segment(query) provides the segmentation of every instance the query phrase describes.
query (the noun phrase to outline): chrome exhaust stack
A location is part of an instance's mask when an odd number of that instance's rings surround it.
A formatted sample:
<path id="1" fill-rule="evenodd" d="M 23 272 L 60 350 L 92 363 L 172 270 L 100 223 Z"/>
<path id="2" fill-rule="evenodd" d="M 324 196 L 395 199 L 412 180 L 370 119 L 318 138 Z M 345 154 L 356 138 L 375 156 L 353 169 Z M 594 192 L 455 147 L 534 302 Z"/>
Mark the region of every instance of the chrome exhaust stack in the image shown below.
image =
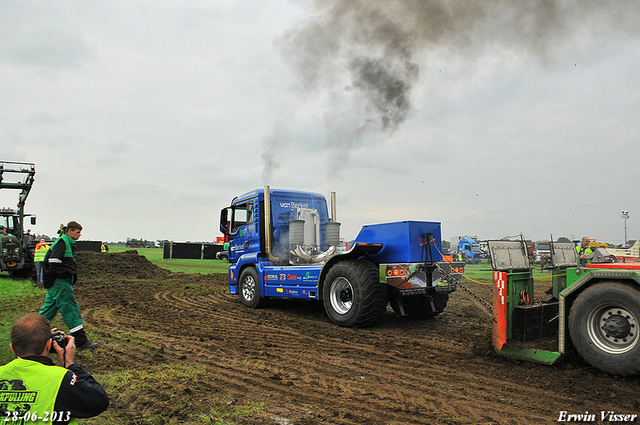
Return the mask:
<path id="1" fill-rule="evenodd" d="M 271 210 L 270 191 L 270 187 L 266 185 L 264 188 L 264 223 L 265 227 L 264 231 L 265 239 L 265 254 L 269 260 L 276 264 L 280 263 L 283 260 L 273 255 L 272 244 L 272 233 Z"/>

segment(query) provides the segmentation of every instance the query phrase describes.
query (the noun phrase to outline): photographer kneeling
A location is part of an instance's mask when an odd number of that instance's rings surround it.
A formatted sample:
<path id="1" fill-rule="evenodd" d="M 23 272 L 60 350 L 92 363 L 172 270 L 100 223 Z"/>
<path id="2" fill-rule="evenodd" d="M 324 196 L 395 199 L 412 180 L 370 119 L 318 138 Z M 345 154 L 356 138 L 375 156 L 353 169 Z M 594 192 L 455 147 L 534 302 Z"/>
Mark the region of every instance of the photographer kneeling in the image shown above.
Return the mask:
<path id="1" fill-rule="evenodd" d="M 16 320 L 11 331 L 11 339 L 10 348 L 18 358 L 0 368 L 0 413 L 3 418 L 22 420 L 26 423 L 39 423 L 74 424 L 78 422 L 73 418 L 86 418 L 99 415 L 109 406 L 108 395 L 97 381 L 74 362 L 76 348 L 74 338 L 57 332 L 53 333 L 49 322 L 45 317 L 37 313 L 31 313 L 20 317 Z M 62 367 L 54 365 L 49 356 L 50 351 L 55 351 Z"/>

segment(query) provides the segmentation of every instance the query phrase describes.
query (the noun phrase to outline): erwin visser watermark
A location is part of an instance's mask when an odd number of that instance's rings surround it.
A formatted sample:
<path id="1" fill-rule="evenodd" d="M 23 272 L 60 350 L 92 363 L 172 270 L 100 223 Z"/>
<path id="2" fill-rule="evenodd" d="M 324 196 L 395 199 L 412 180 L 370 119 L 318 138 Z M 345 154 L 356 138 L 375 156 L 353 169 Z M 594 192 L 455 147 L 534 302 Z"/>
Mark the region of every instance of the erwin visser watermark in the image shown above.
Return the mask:
<path id="1" fill-rule="evenodd" d="M 633 414 L 627 413 L 621 414 L 614 411 L 604 410 L 597 413 L 591 413 L 587 411 L 583 413 L 570 413 L 567 411 L 560 411 L 557 422 L 594 422 L 598 421 L 605 422 L 635 422 L 638 417 L 638 414 Z"/>

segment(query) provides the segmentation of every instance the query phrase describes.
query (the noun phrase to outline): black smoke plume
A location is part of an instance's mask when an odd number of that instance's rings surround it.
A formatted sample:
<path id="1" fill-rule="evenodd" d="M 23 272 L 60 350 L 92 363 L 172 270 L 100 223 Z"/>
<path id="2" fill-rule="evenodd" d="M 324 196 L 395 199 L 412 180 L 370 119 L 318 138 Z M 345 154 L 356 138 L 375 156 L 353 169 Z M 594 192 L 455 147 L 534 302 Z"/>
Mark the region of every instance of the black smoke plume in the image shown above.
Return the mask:
<path id="1" fill-rule="evenodd" d="M 486 55 L 500 58 L 501 62 L 518 61 L 546 67 L 563 57 L 568 60 L 577 49 L 584 51 L 592 43 L 617 32 L 637 34 L 640 29 L 640 3 L 636 0 L 611 0 L 597 1 L 575 0 L 560 1 L 542 0 L 315 0 L 310 3 L 312 12 L 308 19 L 292 28 L 275 42 L 285 61 L 294 69 L 307 97 L 314 95 L 327 97 L 325 121 L 330 141 L 328 146 L 341 152 L 341 164 L 348 163 L 349 151 L 362 143 L 365 137 L 373 132 L 390 136 L 412 115 L 412 93 L 421 76 L 420 70 L 430 65 L 425 61 L 431 51 L 446 52 L 454 62 L 467 64 Z M 473 75 L 474 68 L 456 70 L 462 78 Z M 265 151 L 265 166 L 275 169 L 272 156 Z M 271 143 L 270 148 L 275 149 L 278 143 Z"/>

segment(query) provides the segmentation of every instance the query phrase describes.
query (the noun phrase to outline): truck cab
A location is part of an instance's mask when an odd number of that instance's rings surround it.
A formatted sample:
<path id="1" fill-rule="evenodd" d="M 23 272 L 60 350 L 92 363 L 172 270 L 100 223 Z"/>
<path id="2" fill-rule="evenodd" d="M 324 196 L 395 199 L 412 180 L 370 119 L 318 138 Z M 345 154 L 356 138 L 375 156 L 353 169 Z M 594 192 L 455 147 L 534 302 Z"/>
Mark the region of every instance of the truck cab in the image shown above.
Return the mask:
<path id="1" fill-rule="evenodd" d="M 326 241 L 327 228 L 339 226 L 339 223 L 332 222 L 329 217 L 326 199 L 320 194 L 296 191 L 268 190 L 270 216 L 267 224 L 261 211 L 265 210 L 265 189 L 259 189 L 244 194 L 234 199 L 229 207 L 224 209 L 221 214 L 221 231 L 227 236 L 229 244 L 229 262 L 236 263 L 243 255 L 266 255 L 274 264 L 283 265 L 287 264 L 316 263 L 321 262 L 324 254 L 330 246 L 336 246 L 340 240 Z M 300 255 L 291 256 L 290 245 L 301 245 L 293 251 Z M 265 233 L 265 228 L 268 224 L 270 231 Z"/>
<path id="2" fill-rule="evenodd" d="M 474 239 L 465 235 L 464 237 L 455 237 L 451 239 L 451 249 L 452 253 L 456 254 L 460 254 L 465 261 L 469 263 L 480 263 L 482 258 L 483 254 L 482 250 L 478 242 Z"/>
<path id="3" fill-rule="evenodd" d="M 551 241 L 535 241 L 534 244 L 534 262 L 537 264 L 545 264 L 550 262 L 551 249 L 550 244 L 551 246 Z"/>

